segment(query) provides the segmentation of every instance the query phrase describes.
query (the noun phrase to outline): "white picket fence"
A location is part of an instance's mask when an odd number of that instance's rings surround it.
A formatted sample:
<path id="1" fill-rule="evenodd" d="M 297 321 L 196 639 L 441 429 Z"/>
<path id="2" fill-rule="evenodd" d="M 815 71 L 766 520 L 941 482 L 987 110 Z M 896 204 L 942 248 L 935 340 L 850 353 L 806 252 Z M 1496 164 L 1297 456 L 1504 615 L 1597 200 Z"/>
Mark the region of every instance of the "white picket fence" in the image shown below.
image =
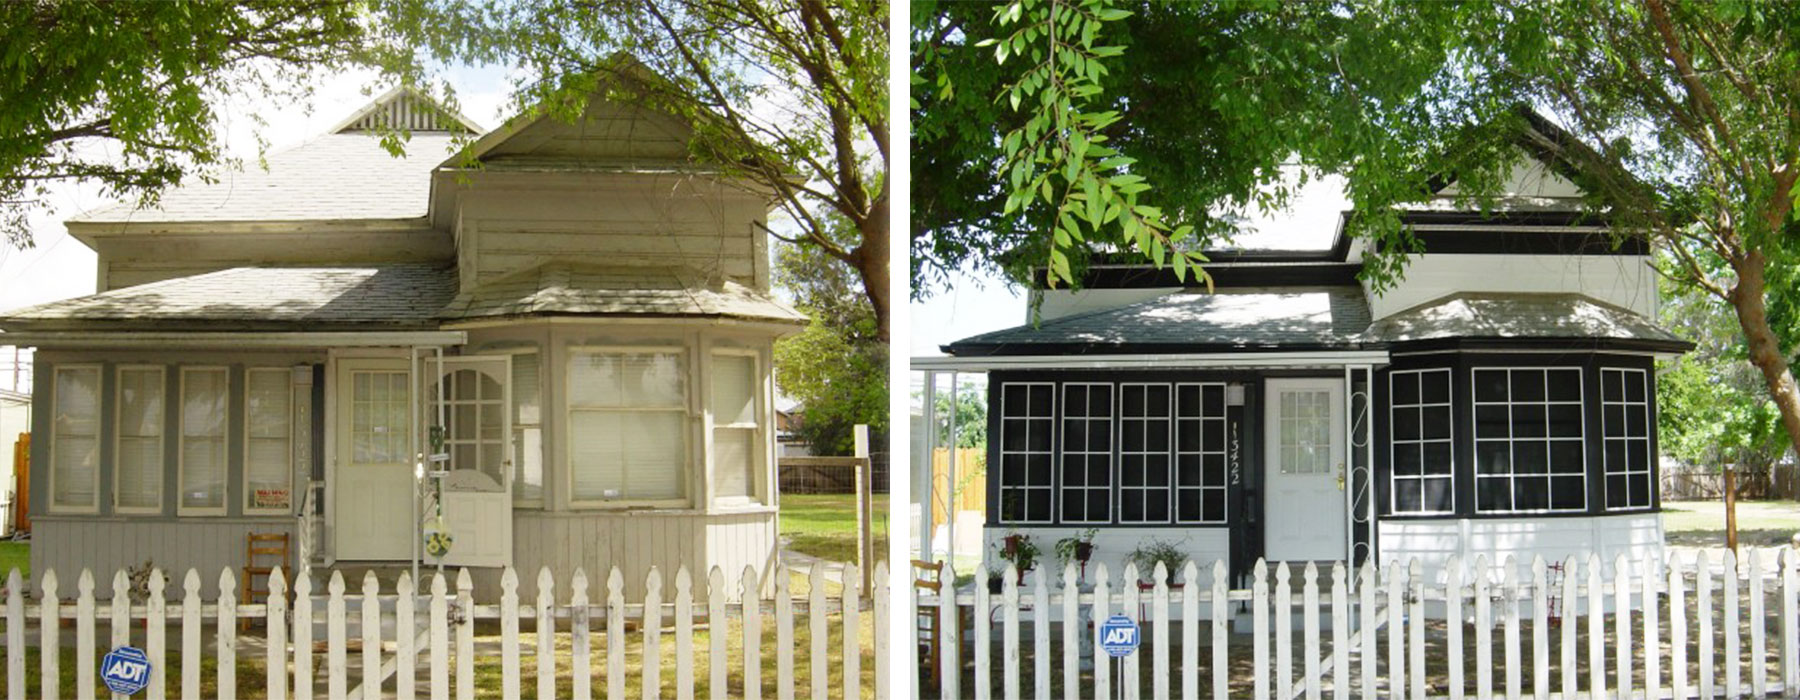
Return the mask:
<path id="1" fill-rule="evenodd" d="M 1160 563 L 1151 576 L 1155 586 L 1142 590 L 1135 565 L 1113 580 L 1102 563 L 1083 586 L 1071 564 L 1054 587 L 1044 574 L 1023 591 L 1010 565 L 998 597 L 985 587 L 918 598 L 941 616 L 939 698 L 1070 698 L 1152 698 L 1249 697 L 1259 700 L 1374 698 L 1480 698 L 1631 698 L 1800 697 L 1800 645 L 1795 550 L 1755 550 L 1742 559 L 1700 556 L 1667 564 L 1617 559 L 1609 569 L 1597 555 L 1581 566 L 1574 556 L 1562 564 L 1560 582 L 1542 557 L 1523 570 L 1510 559 L 1494 568 L 1483 555 L 1466 569 L 1453 557 L 1439 576 L 1425 575 L 1419 562 L 1350 572 L 1340 563 L 1326 572 L 1257 562 L 1250 590 L 1229 590 L 1224 563 L 1214 564 L 1207 578 L 1190 562 L 1174 584 Z M 1143 645 L 1114 672 L 1093 624 L 1117 612 L 1140 621 Z M 1232 626 L 1247 615 L 1250 664 L 1243 669 L 1244 631 Z M 960 640 L 959 616 L 974 638 Z M 1496 623 L 1502 655 L 1496 663 Z M 1474 684 L 1466 676 L 1473 655 Z M 961 661 L 972 655 L 972 675 Z"/>
<path id="2" fill-rule="evenodd" d="M 135 644 L 154 662 L 147 698 L 201 699 L 203 675 L 216 681 L 207 698 L 265 697 L 271 700 L 418 698 L 468 700 L 477 697 L 477 668 L 499 664 L 501 697 L 514 700 L 522 695 L 522 655 L 528 645 L 535 660 L 535 698 L 594 698 L 600 682 L 609 700 L 626 698 L 628 677 L 641 680 L 645 700 L 668 693 L 664 674 L 672 663 L 674 698 L 695 698 L 697 673 L 706 673 L 710 699 L 763 697 L 765 624 L 774 625 L 774 696 L 786 700 L 796 697 L 796 663 L 803 658 L 810 666 L 810 698 L 887 698 L 888 667 L 885 650 L 888 602 L 885 563 L 877 563 L 873 596 L 863 599 L 854 584 L 828 598 L 823 566 L 813 566 L 806 596 L 791 597 L 788 569 L 773 571 L 774 595 L 763 598 L 759 572 L 749 567 L 733 582 L 716 566 L 704 581 L 695 581 L 684 567 L 674 575 L 672 592 L 653 568 L 642 603 L 626 604 L 622 574 L 614 568 L 602 589 L 592 592 L 584 571 L 575 571 L 564 596 L 548 569 L 538 573 L 536 602 L 520 601 L 516 572 L 504 570 L 498 604 L 478 604 L 469 572 L 456 573 L 453 593 L 444 575 L 433 574 L 422 591 L 403 573 L 392 591 L 382 591 L 372 572 L 361 581 L 361 596 L 349 595 L 341 573 L 332 571 L 324 595 L 315 595 L 310 576 L 297 576 L 291 595 L 279 570 L 273 578 L 269 604 L 238 604 L 236 579 L 229 569 L 220 573 L 217 600 L 202 601 L 200 573 L 189 569 L 182 581 L 179 602 L 167 601 L 164 577 L 156 572 L 135 605 L 126 571 L 113 576 L 111 601 L 96 602 L 94 576 L 83 570 L 70 606 L 54 571 L 46 571 L 30 603 L 17 570 L 7 578 L 4 641 L 6 698 L 28 699 L 27 648 L 58 649 L 64 621 L 74 621 L 74 686 L 60 684 L 59 654 L 39 653 L 39 698 L 93 700 L 98 684 L 97 620 L 110 621 L 110 648 Z M 239 692 L 239 652 L 264 654 L 265 690 Z M 497 660 L 490 649 L 477 653 L 477 623 L 497 620 L 500 629 Z M 179 689 L 168 686 L 170 625 L 179 627 Z M 833 662 L 827 631 L 842 633 L 838 683 L 829 683 Z M 811 642 L 803 655 L 795 647 L 796 616 L 804 616 Z M 865 692 L 861 671 L 864 657 L 872 658 L 873 682 Z M 696 668 L 696 643 L 706 645 L 706 668 Z M 848 564 L 840 581 L 858 581 L 858 568 Z M 641 652 L 628 663 L 626 646 L 641 640 Z M 728 638 L 734 634 L 742 649 L 728 658 Z M 241 622 L 261 623 L 240 640 Z M 873 628 L 873 645 L 862 645 L 864 628 Z M 534 623 L 529 638 L 520 634 L 523 620 Z M 314 636 L 324 626 L 323 656 Z M 202 662 L 207 655 L 217 661 L 209 673 Z M 357 653 L 361 668 L 351 669 L 350 654 Z M 559 659 L 567 660 L 566 674 L 559 677 Z"/>

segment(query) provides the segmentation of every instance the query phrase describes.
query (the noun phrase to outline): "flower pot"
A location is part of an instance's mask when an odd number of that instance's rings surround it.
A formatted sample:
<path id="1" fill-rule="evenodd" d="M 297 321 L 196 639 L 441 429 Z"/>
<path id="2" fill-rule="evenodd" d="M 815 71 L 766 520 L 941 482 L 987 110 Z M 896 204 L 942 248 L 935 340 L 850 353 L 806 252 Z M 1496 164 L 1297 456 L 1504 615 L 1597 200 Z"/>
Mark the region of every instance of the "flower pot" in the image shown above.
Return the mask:
<path id="1" fill-rule="evenodd" d="M 1092 543 L 1088 542 L 1077 542 L 1075 546 L 1075 559 L 1084 564 L 1090 560 L 1094 548 Z"/>

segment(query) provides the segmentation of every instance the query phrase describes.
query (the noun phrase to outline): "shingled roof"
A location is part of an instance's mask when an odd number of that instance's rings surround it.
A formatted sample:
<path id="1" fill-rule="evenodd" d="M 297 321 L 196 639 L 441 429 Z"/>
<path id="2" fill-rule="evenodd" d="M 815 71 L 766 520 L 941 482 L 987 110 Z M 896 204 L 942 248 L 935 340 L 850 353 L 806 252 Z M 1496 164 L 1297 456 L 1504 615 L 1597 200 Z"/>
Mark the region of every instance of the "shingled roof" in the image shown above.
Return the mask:
<path id="1" fill-rule="evenodd" d="M 1073 315 L 974 336 L 947 345 L 943 350 L 954 355 L 974 355 L 1116 353 L 1357 348 L 1363 344 L 1361 333 L 1369 324 L 1369 310 L 1360 289 L 1352 285 L 1278 290 L 1176 293 L 1121 307 Z"/>
<path id="2" fill-rule="evenodd" d="M 1578 293 L 1468 293 L 1451 294 L 1375 321 L 1366 334 L 1372 341 L 1395 343 L 1457 338 L 1466 339 L 1518 339 L 1628 341 L 1655 345 L 1685 352 L 1694 345 L 1638 314 Z"/>
<path id="3" fill-rule="evenodd" d="M 694 271 L 674 267 L 612 266 L 551 262 L 490 281 L 458 295 L 438 316 L 448 319 L 463 319 L 541 315 L 704 317 L 721 317 L 803 324 L 808 321 L 802 314 L 746 286 L 730 281 L 706 282 Z"/>
<path id="4" fill-rule="evenodd" d="M 387 330 L 437 329 L 435 315 L 455 295 L 455 270 L 440 264 L 403 263 L 374 266 L 319 267 L 242 267 L 140 285 L 16 310 L 0 318 L 0 326 L 10 331 L 83 329 L 180 331 L 185 330 L 293 330 L 316 331 L 380 329 Z"/>

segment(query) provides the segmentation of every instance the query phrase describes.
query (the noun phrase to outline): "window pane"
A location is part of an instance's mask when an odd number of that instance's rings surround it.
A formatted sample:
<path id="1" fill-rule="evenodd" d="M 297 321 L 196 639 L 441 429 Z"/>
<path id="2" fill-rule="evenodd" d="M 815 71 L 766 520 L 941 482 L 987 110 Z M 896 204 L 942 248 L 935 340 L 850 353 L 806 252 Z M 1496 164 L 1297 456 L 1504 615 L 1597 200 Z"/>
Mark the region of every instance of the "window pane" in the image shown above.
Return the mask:
<path id="1" fill-rule="evenodd" d="M 570 358 L 571 405 L 577 407 L 679 407 L 685 405 L 685 376 L 680 353 L 668 352 L 658 353 L 618 354 L 576 352 Z"/>
<path id="2" fill-rule="evenodd" d="M 183 508 L 204 509 L 224 508 L 225 474 L 226 469 L 225 448 L 226 413 L 228 404 L 227 372 L 222 369 L 191 369 L 182 371 L 181 456 L 181 485 L 180 504 Z"/>
<path id="3" fill-rule="evenodd" d="M 291 483 L 293 471 L 290 434 L 292 429 L 292 374 L 287 368 L 246 370 L 246 409 L 247 443 L 246 453 L 247 507 L 251 509 L 288 509 L 291 505 Z"/>
<path id="4" fill-rule="evenodd" d="M 755 369 L 755 358 L 741 355 L 713 354 L 712 396 L 715 425 L 742 424 L 752 424 L 756 422 L 754 401 L 756 384 Z"/>
<path id="5" fill-rule="evenodd" d="M 162 503 L 163 456 L 161 436 L 163 432 L 164 402 L 163 370 L 159 368 L 121 368 L 118 374 L 118 433 L 116 462 L 115 501 L 121 509 L 157 509 Z"/>
<path id="6" fill-rule="evenodd" d="M 745 497 L 754 495 L 754 429 L 730 428 L 719 428 L 714 432 L 714 450 L 715 483 L 719 497 Z"/>

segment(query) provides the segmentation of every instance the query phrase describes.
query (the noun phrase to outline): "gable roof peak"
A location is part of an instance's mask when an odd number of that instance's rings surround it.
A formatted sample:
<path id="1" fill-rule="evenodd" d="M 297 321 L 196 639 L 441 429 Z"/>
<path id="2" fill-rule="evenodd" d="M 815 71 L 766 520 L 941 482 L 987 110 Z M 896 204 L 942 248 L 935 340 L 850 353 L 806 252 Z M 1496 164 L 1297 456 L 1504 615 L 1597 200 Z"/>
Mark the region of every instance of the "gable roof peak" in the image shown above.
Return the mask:
<path id="1" fill-rule="evenodd" d="M 334 134 L 392 129 L 413 132 L 454 132 L 463 131 L 475 134 L 483 133 L 485 129 L 464 115 L 449 110 L 422 90 L 407 84 L 395 87 L 380 95 L 326 132 Z"/>

